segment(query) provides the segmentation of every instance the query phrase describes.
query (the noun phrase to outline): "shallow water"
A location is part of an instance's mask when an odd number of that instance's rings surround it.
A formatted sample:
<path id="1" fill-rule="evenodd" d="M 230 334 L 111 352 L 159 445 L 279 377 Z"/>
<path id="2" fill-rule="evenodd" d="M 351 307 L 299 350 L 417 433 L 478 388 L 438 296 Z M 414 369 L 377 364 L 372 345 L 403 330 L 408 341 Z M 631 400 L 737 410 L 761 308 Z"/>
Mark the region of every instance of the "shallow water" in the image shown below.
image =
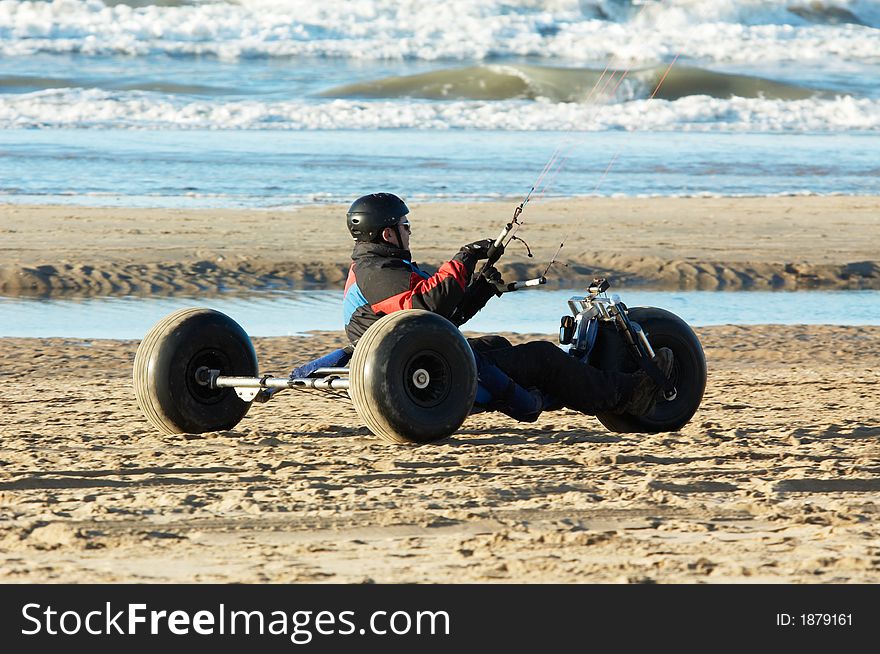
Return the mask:
<path id="1" fill-rule="evenodd" d="M 630 133 L 617 131 L 567 135 L 551 132 L 528 132 L 439 130 L 241 131 L 224 132 L 192 131 L 65 130 L 0 130 L 0 202 L 151 207 L 281 207 L 322 202 L 347 203 L 359 195 L 379 188 L 400 194 L 409 201 L 480 200 L 524 196 L 553 152 L 561 145 L 564 162 L 559 172 L 547 176 L 547 198 L 593 195 L 766 195 L 807 193 L 880 194 L 880 136 L 873 134 L 784 134 Z M 606 176 L 605 171 L 614 153 L 619 155 Z"/>
<path id="2" fill-rule="evenodd" d="M 42 299 L 0 298 L 0 336 L 139 339 L 162 317 L 179 308 L 198 306 L 210 307 L 230 315 L 252 336 L 279 336 L 299 334 L 314 330 L 342 330 L 341 292 L 318 290 L 260 294 L 251 299 L 225 297 L 199 298 L 138 298 Z M 803 324 L 880 325 L 880 291 L 734 292 L 663 292 L 622 290 L 617 291 L 628 306 L 658 306 L 673 312 L 694 326 L 729 324 Z M 465 330 L 483 332 L 556 333 L 561 316 L 568 313 L 567 300 L 577 291 L 541 289 L 512 293 L 492 302 L 466 326 Z"/>
<path id="3" fill-rule="evenodd" d="M 880 194 L 880 10 L 876 1 L 730 0 L 723 2 L 604 0 L 399 2 L 395 0 L 71 0 L 54 2 L 0 1 L 0 202 L 177 207 L 273 207 L 323 201 L 345 202 L 379 187 L 413 199 L 482 199 L 525 194 L 559 145 L 565 164 L 559 175 L 552 173 L 547 195 L 766 195 L 800 193 Z"/>

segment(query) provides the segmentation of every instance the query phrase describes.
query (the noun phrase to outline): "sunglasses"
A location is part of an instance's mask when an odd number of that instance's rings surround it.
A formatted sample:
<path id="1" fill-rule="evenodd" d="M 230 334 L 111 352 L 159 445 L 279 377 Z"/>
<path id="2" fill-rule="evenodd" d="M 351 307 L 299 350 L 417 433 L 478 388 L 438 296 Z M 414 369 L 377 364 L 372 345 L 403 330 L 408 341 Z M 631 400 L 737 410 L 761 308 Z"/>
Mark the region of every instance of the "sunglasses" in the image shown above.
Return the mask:
<path id="1" fill-rule="evenodd" d="M 409 222 L 402 222 L 397 224 L 404 229 L 409 234 L 413 233 L 412 232 L 411 225 Z"/>

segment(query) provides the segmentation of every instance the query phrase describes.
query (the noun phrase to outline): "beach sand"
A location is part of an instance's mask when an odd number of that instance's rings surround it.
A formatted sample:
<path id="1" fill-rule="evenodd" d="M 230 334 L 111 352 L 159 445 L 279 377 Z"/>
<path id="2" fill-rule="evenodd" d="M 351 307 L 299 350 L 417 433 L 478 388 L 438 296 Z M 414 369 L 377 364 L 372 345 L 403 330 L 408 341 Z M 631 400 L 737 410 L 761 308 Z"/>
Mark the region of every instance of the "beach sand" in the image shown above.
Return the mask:
<path id="1" fill-rule="evenodd" d="M 235 431 L 164 437 L 149 425 L 136 406 L 130 379 L 136 341 L 0 338 L 0 444 L 0 582 L 734 582 L 880 582 L 880 327 L 791 326 L 698 328 L 706 353 L 710 376 L 702 408 L 681 432 L 653 435 L 611 433 L 593 418 L 568 411 L 548 413 L 532 424 L 520 424 L 496 413 L 473 416 L 449 441 L 421 447 L 390 446 L 367 432 L 348 401 L 305 392 L 285 392 L 265 405 L 255 405 Z M 296 212 L 179 211 L 11 207 L 2 207 L 3 292 L 66 295 L 122 293 L 208 293 L 218 288 L 281 283 L 297 270 L 296 282 L 341 284 L 350 241 L 323 226 L 339 208 L 302 209 Z M 547 251 L 583 211 L 594 225 L 565 247 L 606 257 L 596 271 L 666 284 L 658 259 L 675 263 L 674 287 L 709 284 L 698 268 L 711 260 L 749 287 L 765 287 L 774 269 L 788 286 L 876 286 L 877 198 L 838 198 L 602 201 L 538 204 L 524 234 L 535 250 Z M 436 261 L 506 217 L 508 205 L 430 205 L 413 209 L 420 259 Z M 254 340 L 263 372 L 279 373 L 342 344 L 341 332 Z M 786 266 L 815 272 L 855 267 L 868 273 L 850 278 L 777 272 Z M 418 222 L 425 215 L 443 216 L 447 226 Z"/>
<path id="2" fill-rule="evenodd" d="M 880 197 L 837 197 L 594 199 L 536 201 L 528 205 L 520 233 L 536 255 L 530 260 L 521 244 L 512 245 L 500 267 L 508 278 L 530 278 L 541 274 L 563 240 L 565 245 L 550 275 L 550 284 L 578 285 L 595 275 L 614 277 L 618 284 L 668 289 L 723 289 L 880 288 Z M 0 209 L 0 295 L 209 294 L 221 290 L 246 292 L 257 288 L 322 287 L 340 285 L 348 270 L 352 242 L 342 222 L 346 206 L 316 206 L 284 211 L 129 209 L 2 205 Z M 510 217 L 516 201 L 488 203 L 412 205 L 415 255 L 428 269 L 451 257 L 460 245 L 496 234 Z"/>
<path id="3" fill-rule="evenodd" d="M 348 401 L 305 392 L 284 392 L 265 405 L 256 405 L 234 431 L 163 437 L 140 415 L 131 389 L 130 373 L 137 342 L 0 338 L 3 378 L 0 477 L 0 581 L 7 582 L 849 582 L 880 583 L 880 397 L 880 327 L 716 327 L 699 329 L 711 371 L 705 399 L 694 420 L 680 432 L 654 435 L 612 434 L 593 418 L 566 410 L 545 414 L 534 424 L 518 424 L 496 413 L 474 416 L 447 442 L 419 447 L 392 446 L 367 433 Z M 339 345 L 338 333 L 310 337 L 255 339 L 263 371 L 280 371 Z"/>

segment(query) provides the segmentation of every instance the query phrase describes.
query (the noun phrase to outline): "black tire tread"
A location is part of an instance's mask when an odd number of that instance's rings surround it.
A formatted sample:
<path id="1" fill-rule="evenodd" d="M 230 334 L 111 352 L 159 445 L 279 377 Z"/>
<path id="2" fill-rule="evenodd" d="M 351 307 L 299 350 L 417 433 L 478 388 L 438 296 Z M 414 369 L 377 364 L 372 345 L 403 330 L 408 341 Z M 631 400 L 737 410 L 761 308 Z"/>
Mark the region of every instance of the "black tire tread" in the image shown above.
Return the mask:
<path id="1" fill-rule="evenodd" d="M 149 363 L 154 355 L 162 346 L 165 339 L 184 323 L 200 315 L 217 314 L 213 309 L 195 307 L 179 309 L 160 319 L 143 338 L 136 351 L 133 367 L 132 380 L 138 406 L 151 425 L 163 433 L 170 435 L 182 433 L 182 429 L 163 409 L 161 398 L 157 395 L 155 386 L 151 381 L 149 371 Z M 250 407 L 250 403 L 246 403 L 245 415 Z"/>
<path id="2" fill-rule="evenodd" d="M 385 315 L 371 326 L 359 340 L 349 366 L 350 394 L 355 409 L 370 431 L 384 440 L 393 444 L 411 444 L 409 440 L 398 434 L 375 408 L 367 396 L 367 381 L 363 374 L 365 368 L 362 362 L 373 348 L 373 344 L 379 341 L 392 331 L 400 316 L 398 312 Z"/>
<path id="3" fill-rule="evenodd" d="M 142 412 L 151 424 L 162 432 L 169 435 L 179 433 L 177 428 L 164 412 L 152 386 L 149 382 L 149 362 L 156 348 L 163 338 L 185 319 L 205 311 L 198 308 L 184 308 L 176 311 L 164 317 L 152 327 L 142 340 L 137 349 L 133 367 L 133 384 L 137 403 Z"/>

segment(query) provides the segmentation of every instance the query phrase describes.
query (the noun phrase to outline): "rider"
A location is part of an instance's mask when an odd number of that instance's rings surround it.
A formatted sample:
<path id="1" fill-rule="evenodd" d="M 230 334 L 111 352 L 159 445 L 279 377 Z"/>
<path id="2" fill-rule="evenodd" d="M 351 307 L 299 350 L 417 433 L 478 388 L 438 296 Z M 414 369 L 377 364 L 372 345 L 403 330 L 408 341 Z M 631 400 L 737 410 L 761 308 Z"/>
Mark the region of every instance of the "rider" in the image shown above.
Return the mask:
<path id="1" fill-rule="evenodd" d="M 411 231 L 406 203 L 392 193 L 377 193 L 361 197 L 352 204 L 347 213 L 347 226 L 355 242 L 344 297 L 345 329 L 351 343 L 355 345 L 366 329 L 383 315 L 405 309 L 424 309 L 441 315 L 460 325 L 479 311 L 492 296 L 500 295 L 493 281 L 501 280 L 497 271 L 490 266 L 484 275 L 472 280 L 478 261 L 486 259 L 493 240 L 485 239 L 464 246 L 432 276 L 424 272 L 413 262 L 409 248 Z M 493 396 L 494 403 L 490 407 L 524 421 L 533 421 L 548 404 L 557 403 L 586 414 L 594 414 L 607 411 L 643 415 L 652 410 L 661 390 L 644 371 L 629 373 L 600 370 L 568 354 L 551 342 L 534 341 L 515 346 L 499 335 L 468 339 L 475 354 L 480 380 Z M 673 358 L 669 348 L 659 348 L 654 361 L 667 378 L 672 370 Z"/>

